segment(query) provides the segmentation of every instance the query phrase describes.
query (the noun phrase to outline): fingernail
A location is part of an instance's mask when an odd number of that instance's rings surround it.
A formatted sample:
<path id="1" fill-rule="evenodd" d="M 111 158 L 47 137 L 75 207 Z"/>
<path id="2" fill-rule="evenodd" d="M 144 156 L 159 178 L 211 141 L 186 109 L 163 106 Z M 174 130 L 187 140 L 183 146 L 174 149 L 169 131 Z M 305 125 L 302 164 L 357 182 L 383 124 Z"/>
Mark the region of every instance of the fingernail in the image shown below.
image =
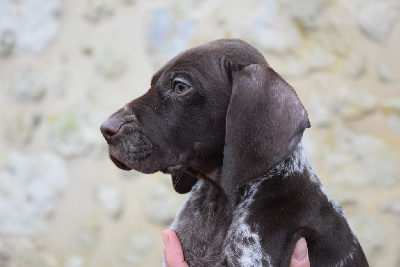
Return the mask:
<path id="1" fill-rule="evenodd" d="M 163 231 L 162 234 L 162 238 L 164 246 L 164 248 L 168 247 L 170 241 L 169 238 L 168 234 Z"/>
<path id="2" fill-rule="evenodd" d="M 298 243 L 293 254 L 293 256 L 297 261 L 301 261 L 306 259 L 308 256 L 308 252 L 306 240 L 303 238 L 301 238 L 298 242 Z"/>

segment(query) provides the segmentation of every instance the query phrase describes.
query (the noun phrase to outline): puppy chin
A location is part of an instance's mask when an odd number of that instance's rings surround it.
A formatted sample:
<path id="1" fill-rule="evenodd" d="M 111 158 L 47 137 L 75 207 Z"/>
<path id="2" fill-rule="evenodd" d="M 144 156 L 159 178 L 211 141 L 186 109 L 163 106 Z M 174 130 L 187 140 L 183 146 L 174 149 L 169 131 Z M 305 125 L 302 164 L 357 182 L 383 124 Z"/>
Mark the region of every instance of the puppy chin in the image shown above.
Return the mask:
<path id="1" fill-rule="evenodd" d="M 127 162 L 126 164 L 129 168 L 140 172 L 146 174 L 151 174 L 159 171 L 163 169 L 157 164 L 155 164 L 151 159 L 151 157 L 149 157 L 144 160 L 134 161 Z"/>
<path id="2" fill-rule="evenodd" d="M 121 161 L 110 155 L 110 158 L 115 165 L 119 168 L 126 171 L 135 170 L 145 174 L 151 174 L 156 172 L 160 170 L 158 169 L 153 167 L 143 162 L 124 163 Z"/>
<path id="3" fill-rule="evenodd" d="M 128 170 L 126 171 L 132 170 L 132 168 L 123 163 L 117 159 L 117 158 L 110 154 L 109 156 L 113 163 L 119 168 L 123 170 Z"/>
<path id="4" fill-rule="evenodd" d="M 150 150 L 146 150 L 142 149 L 142 150 L 137 149 L 137 147 L 133 146 L 129 147 L 132 149 L 126 149 L 120 144 L 111 144 L 109 147 L 109 156 L 113 163 L 119 168 L 125 170 L 130 170 L 134 169 L 141 172 L 146 173 L 153 173 L 159 170 L 151 167 L 150 159 L 152 154 Z"/>

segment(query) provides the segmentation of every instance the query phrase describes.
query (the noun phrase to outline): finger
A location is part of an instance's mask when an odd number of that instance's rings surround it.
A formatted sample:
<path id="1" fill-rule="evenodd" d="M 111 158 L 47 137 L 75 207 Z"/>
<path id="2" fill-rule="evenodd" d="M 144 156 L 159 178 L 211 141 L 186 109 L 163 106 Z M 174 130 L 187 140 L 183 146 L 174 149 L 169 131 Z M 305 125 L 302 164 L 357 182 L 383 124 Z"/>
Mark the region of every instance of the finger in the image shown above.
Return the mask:
<path id="1" fill-rule="evenodd" d="M 305 238 L 301 238 L 297 243 L 292 256 L 289 267 L 310 267 L 310 263 L 309 259 L 308 252 L 307 244 Z"/>
<path id="2" fill-rule="evenodd" d="M 164 244 L 164 256 L 165 262 L 167 267 L 188 267 L 188 264 L 184 261 L 184 257 L 182 247 L 179 239 L 175 232 L 172 230 L 168 229 L 164 231 L 163 230 L 162 236 Z"/>

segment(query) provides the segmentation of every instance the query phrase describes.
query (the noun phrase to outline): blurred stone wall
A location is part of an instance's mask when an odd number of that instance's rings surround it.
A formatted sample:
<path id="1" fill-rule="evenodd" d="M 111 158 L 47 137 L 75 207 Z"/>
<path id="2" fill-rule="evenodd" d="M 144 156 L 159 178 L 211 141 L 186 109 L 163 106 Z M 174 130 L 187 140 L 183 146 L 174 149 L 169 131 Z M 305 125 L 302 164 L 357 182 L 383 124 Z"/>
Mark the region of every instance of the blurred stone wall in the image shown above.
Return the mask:
<path id="1" fill-rule="evenodd" d="M 271 65 L 293 85 L 308 110 L 312 126 L 305 135 L 305 143 L 312 163 L 327 189 L 328 195 L 344 207 L 351 225 L 355 230 L 372 266 L 400 266 L 400 21 L 400 2 L 396 0 L 254 0 L 250 1 L 228 0 L 183 1 L 177 0 L 0 0 L 0 266 L 63 266 L 67 267 L 100 266 L 160 266 L 162 259 L 161 231 L 168 226 L 185 197 L 173 192 L 169 177 L 160 174 L 146 175 L 118 170 L 108 159 L 106 143 L 102 139 L 99 129 L 101 122 L 122 105 L 147 91 L 152 75 L 162 64 L 182 50 L 220 37 L 238 37 L 248 41 L 261 50 Z"/>

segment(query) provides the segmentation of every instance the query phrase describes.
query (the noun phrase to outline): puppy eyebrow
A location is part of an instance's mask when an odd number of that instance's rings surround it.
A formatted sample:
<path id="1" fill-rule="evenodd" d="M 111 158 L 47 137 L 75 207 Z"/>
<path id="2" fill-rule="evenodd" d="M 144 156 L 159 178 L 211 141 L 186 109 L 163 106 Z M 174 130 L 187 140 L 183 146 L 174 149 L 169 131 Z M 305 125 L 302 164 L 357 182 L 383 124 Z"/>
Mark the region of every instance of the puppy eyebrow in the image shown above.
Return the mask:
<path id="1" fill-rule="evenodd" d="M 193 81 L 193 75 L 190 71 L 184 70 L 178 69 L 180 70 L 176 70 L 171 73 L 171 80 L 173 80 L 179 78 L 183 80 L 185 82 L 189 84 Z"/>
<path id="2" fill-rule="evenodd" d="M 191 84 L 189 80 L 184 77 L 186 76 L 179 75 L 175 75 L 177 76 L 172 76 L 171 82 L 172 81 L 178 81 L 186 84 L 190 86 L 191 86 Z"/>

